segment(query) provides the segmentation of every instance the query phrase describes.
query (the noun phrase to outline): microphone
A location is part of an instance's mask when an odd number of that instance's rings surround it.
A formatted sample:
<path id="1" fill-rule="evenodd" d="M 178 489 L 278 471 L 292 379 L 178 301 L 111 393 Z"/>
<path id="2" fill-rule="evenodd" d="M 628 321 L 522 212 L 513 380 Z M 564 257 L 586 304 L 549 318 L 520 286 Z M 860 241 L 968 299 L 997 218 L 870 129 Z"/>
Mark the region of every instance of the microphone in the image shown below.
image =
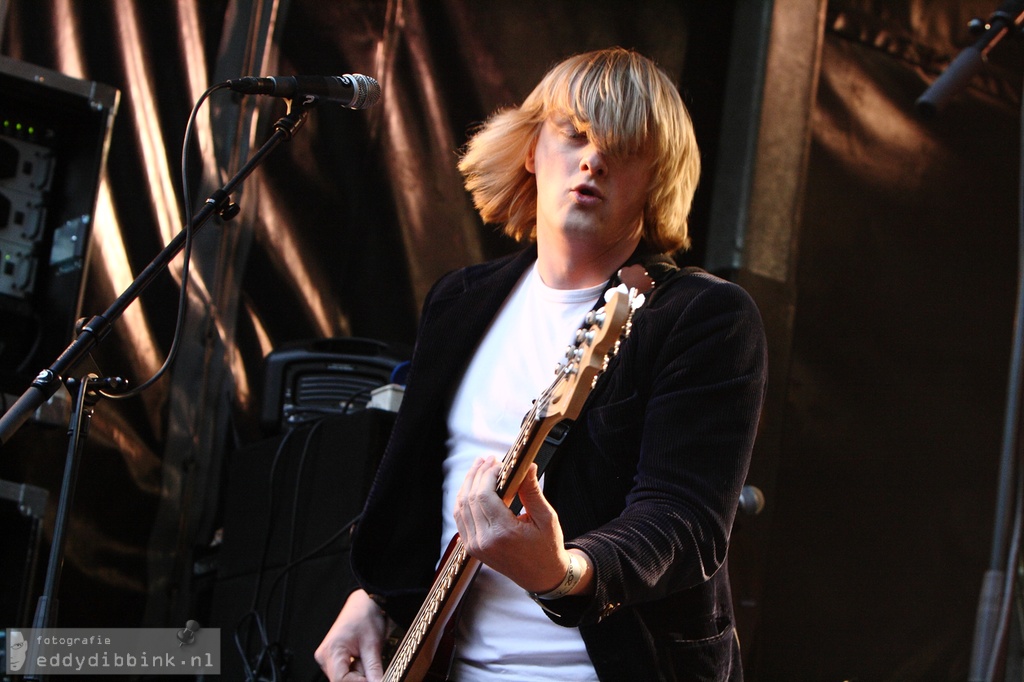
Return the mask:
<path id="1" fill-rule="evenodd" d="M 759 488 L 749 485 L 744 485 L 741 490 L 739 499 L 738 510 L 743 513 L 751 515 L 757 515 L 765 508 L 765 498 L 763 493 Z"/>
<path id="2" fill-rule="evenodd" d="M 1024 3 L 1020 0 L 1005 0 L 986 22 L 976 17 L 968 23 L 972 34 L 980 36 L 973 44 L 962 50 L 958 56 L 915 102 L 918 113 L 925 118 L 932 118 L 955 93 L 966 88 L 971 79 L 980 71 L 988 60 L 988 53 L 1005 37 L 1017 33 L 1024 21 Z"/>
<path id="3" fill-rule="evenodd" d="M 353 109 L 364 109 L 373 105 L 380 99 L 381 93 L 380 85 L 374 78 L 359 74 L 346 74 L 342 76 L 245 77 L 226 81 L 231 90 L 245 94 L 262 94 L 291 99 L 299 99 L 302 106 L 315 106 L 323 102 L 330 103 Z"/>

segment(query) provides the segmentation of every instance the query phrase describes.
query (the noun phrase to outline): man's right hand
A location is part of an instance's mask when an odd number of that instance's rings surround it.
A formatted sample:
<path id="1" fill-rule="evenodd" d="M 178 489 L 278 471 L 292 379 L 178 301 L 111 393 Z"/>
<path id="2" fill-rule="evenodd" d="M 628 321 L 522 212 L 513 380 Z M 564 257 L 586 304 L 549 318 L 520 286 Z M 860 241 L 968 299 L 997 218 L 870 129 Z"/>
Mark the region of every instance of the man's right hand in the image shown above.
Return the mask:
<path id="1" fill-rule="evenodd" d="M 365 591 L 360 589 L 351 594 L 328 633 L 314 653 L 314 658 L 331 682 L 380 682 L 383 676 L 382 651 L 385 634 L 386 620 L 384 613 Z"/>

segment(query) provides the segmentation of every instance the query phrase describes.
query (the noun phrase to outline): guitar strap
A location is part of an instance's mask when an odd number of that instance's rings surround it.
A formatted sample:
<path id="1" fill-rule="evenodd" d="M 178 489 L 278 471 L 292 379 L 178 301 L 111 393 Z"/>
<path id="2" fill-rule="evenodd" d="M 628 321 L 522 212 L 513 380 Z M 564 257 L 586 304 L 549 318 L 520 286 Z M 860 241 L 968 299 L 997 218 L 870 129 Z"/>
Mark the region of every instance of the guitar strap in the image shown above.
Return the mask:
<path id="1" fill-rule="evenodd" d="M 552 428 L 537 452 L 534 461 L 538 469 L 538 480 L 544 471 L 553 458 L 555 453 L 567 435 L 574 421 L 569 419 L 565 419 L 557 424 Z M 518 515 L 523 507 L 518 494 L 514 498 L 509 508 L 514 514 Z"/>

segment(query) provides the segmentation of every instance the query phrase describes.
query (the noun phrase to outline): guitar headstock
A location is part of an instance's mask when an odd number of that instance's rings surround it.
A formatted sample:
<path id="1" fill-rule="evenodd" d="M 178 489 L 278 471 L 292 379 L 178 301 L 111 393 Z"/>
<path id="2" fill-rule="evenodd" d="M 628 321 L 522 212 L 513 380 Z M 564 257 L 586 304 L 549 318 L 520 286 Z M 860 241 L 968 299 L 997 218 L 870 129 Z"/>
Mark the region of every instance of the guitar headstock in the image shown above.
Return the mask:
<path id="1" fill-rule="evenodd" d="M 655 283 L 642 265 L 636 264 L 622 268 L 618 272 L 618 279 L 626 286 L 627 290 L 634 290 L 641 296 L 651 291 L 654 287 Z"/>
<path id="2" fill-rule="evenodd" d="M 575 344 L 570 347 L 566 355 L 566 361 L 557 371 L 561 380 L 552 387 L 552 395 L 546 407 L 545 418 L 553 417 L 576 419 L 586 398 L 597 379 L 617 352 L 620 344 L 630 333 L 633 312 L 643 305 L 646 293 L 653 288 L 654 283 L 641 266 L 636 265 L 619 271 L 620 285 L 605 292 L 605 305 L 587 315 L 583 326 L 577 332 Z"/>

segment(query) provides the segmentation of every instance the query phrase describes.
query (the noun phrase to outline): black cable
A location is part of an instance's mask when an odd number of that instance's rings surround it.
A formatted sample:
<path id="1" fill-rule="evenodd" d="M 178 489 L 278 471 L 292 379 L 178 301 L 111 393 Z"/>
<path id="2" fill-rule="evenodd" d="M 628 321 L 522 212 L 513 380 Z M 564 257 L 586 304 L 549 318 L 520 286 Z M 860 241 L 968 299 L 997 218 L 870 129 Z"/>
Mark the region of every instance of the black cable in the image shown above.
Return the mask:
<path id="1" fill-rule="evenodd" d="M 234 637 L 235 646 L 242 660 L 246 673 L 246 682 L 261 679 L 256 676 L 261 668 L 265 656 L 272 661 L 276 653 L 280 651 L 279 643 L 275 642 L 271 643 L 268 636 L 262 615 L 255 611 L 250 611 L 241 618 L 235 628 Z M 283 578 L 293 569 L 305 562 L 315 557 L 327 549 L 350 529 L 361 518 L 361 513 L 347 522 L 319 545 L 286 565 L 271 584 L 266 602 L 270 603 Z M 240 629 L 247 619 L 252 619 L 255 623 L 260 636 L 260 656 L 257 660 L 257 666 L 254 670 L 249 663 L 245 645 L 240 641 Z M 276 677 L 277 671 L 275 666 L 272 670 L 272 674 Z"/>
<path id="2" fill-rule="evenodd" d="M 267 522 L 262 551 L 257 567 L 256 578 L 249 610 L 235 623 L 234 640 L 246 674 L 246 680 L 256 680 L 256 673 L 262 669 L 266 660 L 272 659 L 271 649 L 262 616 L 258 608 L 260 594 L 270 543 L 274 513 L 274 482 L 276 469 L 281 457 L 293 435 L 298 431 L 292 427 L 284 435 L 276 450 L 270 466 L 267 499 Z M 258 642 L 259 646 L 254 666 L 250 664 L 250 659 L 248 654 L 249 642 L 252 632 L 251 627 L 246 630 L 244 643 L 240 638 L 243 627 L 250 620 L 254 622 L 259 636 Z M 272 679 L 277 679 L 276 665 L 271 661 Z"/>
<path id="3" fill-rule="evenodd" d="M 354 404 L 354 401 L 361 397 L 372 394 L 372 391 L 379 387 L 377 385 L 372 387 L 366 387 L 352 394 L 341 407 L 341 414 L 349 414 Z M 364 405 L 361 409 L 365 409 Z"/>
<path id="4" fill-rule="evenodd" d="M 302 488 L 302 479 L 314 435 L 327 419 L 322 418 L 311 427 L 298 462 L 295 479 L 289 531 L 289 547 L 285 566 L 272 583 L 265 602 L 265 609 L 269 613 L 277 585 L 281 583 L 281 596 L 278 615 L 275 642 L 279 642 L 282 637 L 287 617 L 289 596 L 288 587 L 291 569 L 312 557 L 322 549 L 318 548 L 298 560 L 294 559 L 297 543 L 299 507 Z M 342 406 L 340 414 L 348 414 L 354 401 L 363 395 L 368 393 L 373 389 L 363 389 L 352 394 Z M 345 525 L 341 531 L 332 535 L 328 542 L 332 541 L 354 523 L 354 519 Z M 324 543 L 320 547 L 326 547 L 329 543 Z M 269 615 L 265 614 L 265 618 L 269 622 Z"/>
<path id="5" fill-rule="evenodd" d="M 290 439 L 299 431 L 296 427 L 287 431 L 281 441 L 272 460 L 268 478 L 267 513 L 267 522 L 264 537 L 264 542 L 261 554 L 250 608 L 255 611 L 258 607 L 259 595 L 262 585 L 263 576 L 266 565 L 272 533 L 273 520 L 275 513 L 274 507 L 275 499 L 274 480 L 276 476 L 276 469 Z"/>
<path id="6" fill-rule="evenodd" d="M 327 549 L 339 538 L 351 529 L 351 527 L 361 518 L 361 512 L 347 522 L 319 545 L 297 559 L 293 560 L 284 567 L 282 571 L 275 579 L 268 592 L 268 602 L 272 597 L 274 592 L 285 575 L 294 568 L 309 560 L 314 558 Z"/>
<path id="7" fill-rule="evenodd" d="M 286 406 L 284 412 L 284 421 L 289 424 L 296 425 L 329 416 L 341 414 L 349 414 L 353 407 L 356 400 L 371 393 L 379 386 L 372 386 L 363 388 L 349 396 L 347 400 L 338 407 L 324 405 L 314 406 Z M 360 410 L 366 406 L 359 406 Z"/>
<path id="8" fill-rule="evenodd" d="M 242 619 L 252 618 L 259 634 L 259 647 L 254 663 L 250 665 L 251 657 L 241 650 L 248 679 L 252 679 L 268 665 L 271 671 L 271 679 L 278 680 L 282 651 L 279 643 L 284 613 L 283 606 L 277 636 L 272 642 L 268 636 L 268 613 L 271 605 L 273 589 L 268 595 L 261 608 L 260 603 L 260 596 L 266 571 L 274 519 L 277 513 L 275 506 L 275 482 L 277 478 L 277 468 L 290 437 L 297 432 L 297 428 L 292 428 L 286 434 L 278 448 L 272 461 L 269 475 L 268 512 L 266 529 L 263 548 L 258 567 L 250 610 Z M 324 422 L 322 418 L 311 426 L 305 437 L 300 456 L 291 516 L 289 561 L 294 552 L 299 485 L 302 469 L 313 438 Z M 236 646 L 247 646 L 248 638 L 244 644 L 237 641 L 238 632 L 236 628 Z"/>
<path id="9" fill-rule="evenodd" d="M 276 470 L 288 439 L 298 431 L 294 428 L 289 430 L 276 452 L 271 465 L 270 480 L 270 493 L 268 497 L 268 520 L 263 551 L 259 564 L 256 583 L 250 609 L 237 623 L 234 634 L 235 646 L 242 658 L 247 680 L 259 680 L 258 675 L 269 666 L 272 680 L 276 680 L 281 673 L 280 664 L 285 652 L 280 643 L 286 619 L 288 597 L 287 586 L 291 570 L 321 553 L 352 527 L 359 517 L 353 518 L 319 545 L 296 559 L 297 528 L 302 476 L 315 434 L 326 421 L 322 419 L 312 425 L 305 437 L 297 468 L 289 533 L 288 560 L 272 582 L 261 607 L 259 599 L 265 574 L 274 514 L 274 482 L 277 477 Z M 275 636 L 272 640 L 268 634 L 270 623 L 268 612 L 279 587 L 283 588 Z M 254 659 L 249 645 L 253 625 L 258 635 L 258 648 Z M 250 630 L 245 635 L 246 642 L 241 640 L 241 629 L 248 625 Z"/>
<path id="10" fill-rule="evenodd" d="M 293 560 L 295 550 L 297 531 L 298 507 L 299 507 L 302 475 L 313 438 L 316 433 L 325 422 L 326 417 L 313 424 L 307 436 L 297 467 L 294 485 L 293 499 L 289 532 L 289 545 L 286 566 Z M 280 639 L 286 617 L 287 597 L 287 577 L 283 587 L 276 638 Z M 272 599 L 272 590 L 267 599 L 266 607 L 269 612 Z M 290 574 L 285 569 L 278 577 Z"/>
<path id="11" fill-rule="evenodd" d="M 192 198 L 188 182 L 188 152 L 194 136 L 195 121 L 201 107 L 213 92 L 228 87 L 227 83 L 219 83 L 207 89 L 200 97 L 190 112 L 182 147 L 181 171 L 185 241 L 182 253 L 181 285 L 175 327 L 170 348 L 162 365 L 151 377 L 135 388 L 116 393 L 100 391 L 102 396 L 113 399 L 126 399 L 136 396 L 150 387 L 165 374 L 173 362 L 179 349 L 185 317 L 188 307 L 188 291 L 190 263 L 195 231 L 193 220 Z"/>
<path id="12" fill-rule="evenodd" d="M 242 661 L 246 682 L 254 682 L 267 679 L 257 676 L 258 672 L 262 670 L 264 657 L 272 648 L 268 641 L 265 628 L 260 615 L 254 611 L 250 611 L 243 616 L 236 625 L 234 633 L 234 643 Z M 250 665 L 246 650 L 251 629 L 246 632 L 246 640 L 244 644 L 240 639 L 240 630 L 247 619 L 251 619 L 255 622 L 260 638 L 260 654 L 257 660 L 255 669 Z M 277 667 L 271 664 L 271 680 L 277 680 Z"/>

